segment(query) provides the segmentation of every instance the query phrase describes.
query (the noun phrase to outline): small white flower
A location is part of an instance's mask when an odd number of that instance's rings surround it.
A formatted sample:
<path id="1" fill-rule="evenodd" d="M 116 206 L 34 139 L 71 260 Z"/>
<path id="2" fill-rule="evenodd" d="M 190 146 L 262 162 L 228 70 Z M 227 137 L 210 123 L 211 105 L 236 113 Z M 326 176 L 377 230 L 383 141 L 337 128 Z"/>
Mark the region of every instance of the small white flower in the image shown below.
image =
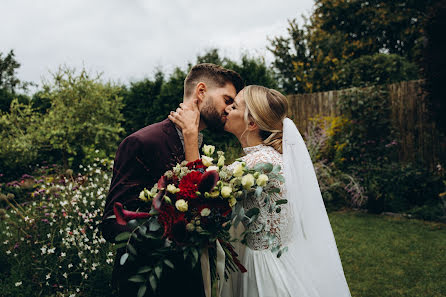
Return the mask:
<path id="1" fill-rule="evenodd" d="M 241 162 L 237 163 L 233 171 L 233 175 L 236 177 L 239 177 L 243 175 L 243 170 L 244 168 L 243 163 L 239 163 Z"/>
<path id="2" fill-rule="evenodd" d="M 73 266 L 70 262 L 68 265 L 68 268 L 72 268 Z"/>
<path id="3" fill-rule="evenodd" d="M 16 282 L 15 285 L 17 287 L 22 285 L 22 281 L 18 281 L 20 282 Z"/>
<path id="4" fill-rule="evenodd" d="M 61 254 L 61 257 L 65 257 L 66 255 L 65 251 L 64 253 L 63 251 Z"/>
<path id="5" fill-rule="evenodd" d="M 209 216 L 211 212 L 212 211 L 208 208 L 203 208 L 200 213 L 201 216 L 206 217 L 204 216 Z"/>
<path id="6" fill-rule="evenodd" d="M 51 275 L 51 273 L 50 273 L 46 275 L 46 280 L 50 279 Z"/>
<path id="7" fill-rule="evenodd" d="M 11 254 L 11 252 L 12 251 L 8 250 L 6 252 L 7 255 Z"/>
<path id="8" fill-rule="evenodd" d="M 261 174 L 257 179 L 256 181 L 257 185 L 262 187 L 266 185 L 268 181 L 269 180 L 267 175 L 263 174 Z"/>
<path id="9" fill-rule="evenodd" d="M 170 193 L 175 194 L 179 192 L 181 190 L 175 187 L 175 185 L 171 184 L 170 184 L 167 187 L 167 191 Z"/>
<path id="10" fill-rule="evenodd" d="M 182 212 L 186 212 L 188 209 L 188 201 L 187 203 L 184 199 L 180 199 L 176 201 L 175 205 L 178 210 Z"/>
<path id="11" fill-rule="evenodd" d="M 254 185 L 255 180 L 253 175 L 252 174 L 248 174 L 244 176 L 243 175 L 241 182 L 242 186 L 246 189 L 248 190 L 249 189 Z"/>
<path id="12" fill-rule="evenodd" d="M 219 171 L 219 167 L 215 166 L 210 166 L 205 170 L 208 171 L 217 171 L 218 172 Z"/>
<path id="13" fill-rule="evenodd" d="M 66 272 L 63 274 L 64 278 L 67 278 L 68 276 Z"/>
<path id="14" fill-rule="evenodd" d="M 223 186 L 221 190 L 221 194 L 223 198 L 227 198 L 231 195 L 232 191 L 232 188 L 228 186 Z"/>
<path id="15" fill-rule="evenodd" d="M 202 156 L 202 161 L 203 165 L 207 167 L 212 166 L 212 164 L 213 158 L 206 156 Z"/>

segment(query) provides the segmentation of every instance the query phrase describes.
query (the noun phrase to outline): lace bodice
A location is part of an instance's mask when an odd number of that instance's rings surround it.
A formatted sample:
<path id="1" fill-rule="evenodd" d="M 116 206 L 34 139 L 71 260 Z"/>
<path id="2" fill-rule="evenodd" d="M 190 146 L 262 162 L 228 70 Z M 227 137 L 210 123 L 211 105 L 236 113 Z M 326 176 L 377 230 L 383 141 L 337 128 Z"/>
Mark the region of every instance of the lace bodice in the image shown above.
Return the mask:
<path id="1" fill-rule="evenodd" d="M 266 194 L 264 193 L 258 198 L 253 195 L 242 201 L 244 207 L 246 211 L 252 208 L 256 207 L 260 209 L 260 213 L 258 219 L 248 227 L 256 231 L 265 223 L 265 227 L 263 231 L 259 233 L 250 233 L 247 237 L 247 243 L 249 248 L 256 250 L 268 249 L 279 244 L 284 245 L 289 241 L 291 222 L 290 217 L 291 213 L 288 204 L 281 205 L 281 209 L 280 213 L 269 213 L 265 206 L 264 199 Z M 281 154 L 271 147 L 261 144 L 256 146 L 244 148 L 245 155 L 241 159 L 245 162 L 247 167 L 253 167 L 258 163 L 270 163 L 274 165 L 280 165 L 282 169 L 280 173 L 283 175 L 283 159 Z M 284 199 L 285 193 L 284 183 L 277 180 L 270 181 L 277 187 L 281 189 L 281 192 L 277 194 L 272 194 L 271 199 L 274 201 Z M 275 235 L 275 239 L 271 246 L 266 238 L 268 231 Z M 238 163 L 236 162 L 228 166 L 233 168 Z"/>

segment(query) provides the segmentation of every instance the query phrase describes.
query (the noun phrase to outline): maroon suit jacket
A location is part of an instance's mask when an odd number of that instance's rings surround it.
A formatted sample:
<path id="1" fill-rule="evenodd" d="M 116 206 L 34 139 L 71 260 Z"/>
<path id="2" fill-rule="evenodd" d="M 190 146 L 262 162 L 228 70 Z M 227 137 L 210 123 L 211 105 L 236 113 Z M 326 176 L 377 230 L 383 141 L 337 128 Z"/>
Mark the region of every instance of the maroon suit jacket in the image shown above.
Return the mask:
<path id="1" fill-rule="evenodd" d="M 164 173 L 185 159 L 184 150 L 175 125 L 168 119 L 143 128 L 125 138 L 119 146 L 116 154 L 110 188 L 107 198 L 102 222 L 100 226 L 103 236 L 108 242 L 115 242 L 115 236 L 122 232 L 129 231 L 128 227 L 117 224 L 115 219 L 105 219 L 113 214 L 113 206 L 116 201 L 122 203 L 126 209 L 134 211 L 143 206 L 148 207 L 139 198 L 139 193 L 145 188 L 151 189 L 152 187 Z M 126 289 L 126 296 L 136 295 L 137 288 L 126 280 L 133 274 L 131 264 L 122 266 L 119 263 L 121 256 L 124 252 L 124 248 L 117 251 L 113 273 L 112 284 Z M 202 292 L 202 281 L 195 279 L 195 287 L 199 287 L 198 292 Z M 162 296 L 169 296 L 174 294 L 165 292 Z M 171 274 L 169 276 L 170 282 L 174 279 Z M 180 277 L 184 280 L 184 270 Z M 175 269 L 187 269 L 181 266 Z M 194 282 L 189 279 L 189 285 Z M 172 287 L 170 283 L 166 287 Z M 193 287 L 192 292 L 197 290 Z M 199 272 L 195 272 L 196 277 Z M 197 293 L 196 296 L 203 295 Z"/>

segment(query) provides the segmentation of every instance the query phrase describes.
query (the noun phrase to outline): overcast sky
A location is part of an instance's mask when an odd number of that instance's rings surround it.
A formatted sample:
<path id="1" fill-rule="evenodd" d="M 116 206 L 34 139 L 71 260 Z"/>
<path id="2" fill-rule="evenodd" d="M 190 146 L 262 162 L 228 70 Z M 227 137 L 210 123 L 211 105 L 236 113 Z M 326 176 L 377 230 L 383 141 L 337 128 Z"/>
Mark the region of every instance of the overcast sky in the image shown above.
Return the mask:
<path id="1" fill-rule="evenodd" d="M 237 60 L 243 52 L 264 56 L 269 62 L 273 58 L 266 49 L 268 42 L 266 38 L 286 34 L 287 20 L 295 18 L 302 22 L 301 14 L 310 15 L 314 0 L 258 0 L 254 1 L 232 0 L 221 1 L 205 0 L 68 0 L 1 0 L 2 17 L 0 21 L 0 51 L 4 54 L 13 49 L 21 66 L 18 73 L 20 80 L 38 82 L 62 64 L 79 68 L 85 65 L 90 71 L 103 72 L 105 78 L 124 83 L 152 76 L 158 67 L 168 74 L 175 66 L 186 67 L 188 62 L 195 62 L 196 56 L 211 48 L 219 48 L 222 55 Z"/>

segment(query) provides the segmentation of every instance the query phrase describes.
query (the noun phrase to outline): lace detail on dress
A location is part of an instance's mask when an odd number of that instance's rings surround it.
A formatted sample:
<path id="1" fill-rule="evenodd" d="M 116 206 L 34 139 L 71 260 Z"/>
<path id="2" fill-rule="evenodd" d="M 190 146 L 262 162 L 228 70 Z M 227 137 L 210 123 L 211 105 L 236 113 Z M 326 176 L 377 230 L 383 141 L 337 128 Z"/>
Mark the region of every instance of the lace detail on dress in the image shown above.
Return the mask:
<path id="1" fill-rule="evenodd" d="M 268 249 L 279 244 L 285 245 L 289 242 L 291 231 L 291 210 L 288 204 L 281 205 L 281 213 L 269 213 L 264 202 L 266 193 L 263 193 L 258 199 L 254 195 L 242 201 L 245 211 L 255 207 L 259 208 L 260 213 L 257 221 L 251 224 L 249 229 L 253 230 L 257 230 L 261 228 L 262 224 L 265 224 L 263 231 L 258 233 L 250 233 L 247 237 L 247 241 L 248 247 L 254 250 L 259 250 Z M 271 147 L 261 144 L 253 147 L 243 148 L 246 155 L 241 158 L 246 164 L 247 167 L 253 167 L 259 163 L 270 163 L 274 165 L 280 165 L 282 169 L 279 173 L 283 175 L 283 159 L 281 154 Z M 271 199 L 275 201 L 285 198 L 285 188 L 284 184 L 277 180 L 270 181 L 277 187 L 281 189 L 281 192 L 277 194 L 272 194 Z M 268 232 L 274 234 L 276 238 L 271 245 L 265 237 Z M 238 162 L 235 162 L 227 167 L 232 170 Z"/>

